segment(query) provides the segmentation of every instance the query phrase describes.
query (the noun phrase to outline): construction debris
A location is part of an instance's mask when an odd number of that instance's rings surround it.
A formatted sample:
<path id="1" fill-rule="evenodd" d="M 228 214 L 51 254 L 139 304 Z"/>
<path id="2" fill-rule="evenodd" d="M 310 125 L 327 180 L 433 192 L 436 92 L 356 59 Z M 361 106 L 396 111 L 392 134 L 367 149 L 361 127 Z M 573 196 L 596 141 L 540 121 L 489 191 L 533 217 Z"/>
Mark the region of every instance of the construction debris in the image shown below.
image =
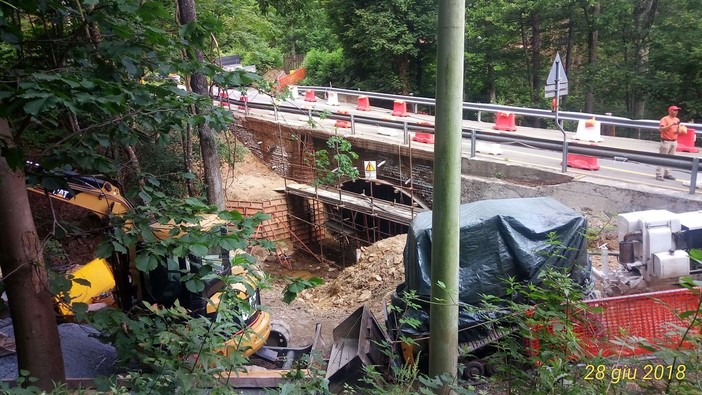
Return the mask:
<path id="1" fill-rule="evenodd" d="M 395 289 L 404 279 L 403 253 L 406 240 L 406 233 L 382 240 L 370 246 L 360 248 L 360 258 L 357 264 L 344 269 L 336 279 L 317 288 L 306 291 L 301 295 L 303 299 L 319 309 L 338 308 L 345 308 L 349 306 L 356 306 L 367 303 L 374 313 L 382 312 L 382 297 Z"/>

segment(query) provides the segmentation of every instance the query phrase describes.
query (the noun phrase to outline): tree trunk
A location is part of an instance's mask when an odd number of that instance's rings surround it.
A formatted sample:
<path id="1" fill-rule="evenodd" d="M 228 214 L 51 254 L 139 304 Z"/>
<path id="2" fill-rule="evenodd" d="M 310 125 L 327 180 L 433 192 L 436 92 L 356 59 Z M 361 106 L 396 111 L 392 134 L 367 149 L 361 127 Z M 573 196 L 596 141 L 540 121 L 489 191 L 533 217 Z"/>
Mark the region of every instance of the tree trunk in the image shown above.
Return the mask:
<path id="1" fill-rule="evenodd" d="M 225 209 L 225 203 L 221 173 L 221 164 L 217 147 L 217 138 L 215 133 L 208 124 L 202 123 L 198 129 L 206 188 L 206 195 L 208 204 L 216 205 L 219 209 Z M 185 25 L 197 19 L 194 0 L 178 0 L 180 23 Z M 201 72 L 196 72 L 191 75 L 190 83 L 191 88 L 194 93 L 208 96 L 208 91 L 206 77 Z M 196 110 L 197 114 L 205 116 L 209 111 L 209 106 L 199 106 Z M 204 62 L 204 56 L 201 50 L 197 49 L 195 53 L 196 60 L 200 62 Z"/>
<path id="2" fill-rule="evenodd" d="M 496 103 L 496 94 L 495 71 L 494 66 L 491 59 L 487 59 L 487 87 L 488 103 Z"/>
<path id="3" fill-rule="evenodd" d="M 44 264 L 41 242 L 38 237 L 29 204 L 23 170 L 12 170 L 4 157 L 0 158 L 0 219 L 3 235 L 0 239 L 0 263 L 9 303 L 12 307 L 11 314 L 15 337 L 18 365 L 19 370 L 27 370 L 31 376 L 39 380 L 31 384 L 45 390 L 51 390 L 59 383 L 65 381 L 65 373 L 52 296 L 48 288 L 48 276 Z M 12 138 L 7 121 L 0 118 L 0 139 L 12 146 Z"/>
<path id="4" fill-rule="evenodd" d="M 409 60 L 407 54 L 402 54 L 395 57 L 395 62 L 398 74 L 398 77 L 401 85 L 399 94 L 403 95 L 408 95 L 410 91 L 409 64 Z"/>
<path id="5" fill-rule="evenodd" d="M 647 72 L 649 47 L 650 43 L 650 29 L 653 24 L 658 2 L 657 0 L 641 0 L 636 2 L 633 13 L 634 23 L 634 39 L 635 47 L 634 72 L 636 76 L 644 76 Z M 634 118 L 642 118 L 644 114 L 646 98 L 644 94 L 644 89 L 638 83 L 632 87 L 632 109 Z"/>
<path id="6" fill-rule="evenodd" d="M 532 103 L 538 107 L 542 101 L 541 70 L 541 39 L 540 20 L 539 15 L 533 11 L 530 17 L 531 37 L 531 79 Z M 538 118 L 533 125 L 538 128 L 542 126 L 542 121 Z"/>
<path id="7" fill-rule="evenodd" d="M 592 14 L 586 6 L 585 11 L 585 17 L 588 27 L 587 49 L 588 55 L 588 74 L 592 75 L 597 64 L 598 36 L 597 20 L 598 20 L 600 13 L 600 3 L 596 3 L 592 9 Z M 586 89 L 584 109 L 585 113 L 592 113 L 594 108 L 594 90 L 592 84 L 592 78 L 588 78 Z"/>
<path id="8" fill-rule="evenodd" d="M 192 173 L 192 137 L 191 128 L 188 124 L 183 133 L 182 137 L 183 153 L 183 158 L 184 172 L 188 173 Z M 185 183 L 186 181 L 187 192 L 189 197 L 193 197 L 194 193 L 192 180 L 190 178 L 186 178 Z"/>

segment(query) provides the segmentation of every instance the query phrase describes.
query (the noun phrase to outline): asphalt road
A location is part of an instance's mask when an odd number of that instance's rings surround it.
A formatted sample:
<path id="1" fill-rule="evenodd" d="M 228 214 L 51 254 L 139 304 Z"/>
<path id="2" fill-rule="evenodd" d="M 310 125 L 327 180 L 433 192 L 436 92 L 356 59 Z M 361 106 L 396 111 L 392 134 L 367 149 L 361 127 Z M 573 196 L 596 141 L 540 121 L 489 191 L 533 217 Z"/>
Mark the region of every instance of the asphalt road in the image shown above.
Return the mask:
<path id="1" fill-rule="evenodd" d="M 689 192 L 690 171 L 671 170 L 677 180 L 656 181 L 655 176 L 656 166 L 624 160 L 616 160 L 612 158 L 598 158 L 599 170 L 587 170 L 569 167 L 566 172 L 571 175 L 597 177 L 602 179 L 661 188 L 671 191 Z M 562 152 L 553 151 L 516 144 L 498 144 L 500 154 L 494 154 L 495 145 L 477 141 L 478 157 L 508 161 L 512 164 L 522 164 L 526 166 L 533 166 L 557 172 L 562 172 Z M 310 112 L 314 115 L 325 110 L 331 113 L 345 113 L 376 118 L 380 122 L 394 121 L 415 123 L 420 121 L 432 125 L 435 118 L 429 115 L 408 113 L 408 117 L 393 117 L 389 109 L 371 107 L 371 111 L 356 110 L 356 103 L 341 103 L 337 106 L 331 106 L 321 99 L 314 103 L 305 101 L 300 97 L 296 100 L 288 100 L 280 105 Z M 594 147 L 608 147 L 635 151 L 642 154 L 658 152 L 658 142 L 619 137 L 601 136 L 602 141 L 598 142 L 574 140 L 575 132 L 566 130 L 566 140 L 570 143 L 590 145 Z M 492 129 L 493 123 L 465 120 L 462 125 L 466 128 L 502 134 L 506 136 L 515 135 L 527 136 L 553 142 L 562 143 L 564 135 L 557 129 L 541 129 L 517 126 L 517 132 L 497 132 Z M 366 138 L 403 144 L 403 130 L 380 125 L 370 125 L 357 123 L 354 132 Z M 249 109 L 249 116 L 273 120 L 288 124 L 301 126 L 308 125 L 309 118 L 304 115 L 255 109 Z M 333 134 L 336 121 L 332 119 L 325 119 L 314 116 L 316 127 L 325 129 Z M 248 95 L 249 102 L 267 104 L 272 102 L 269 96 L 251 90 Z M 469 139 L 464 139 L 463 148 L 464 156 L 469 156 L 471 151 L 471 143 Z M 412 142 L 413 148 L 422 147 L 431 151 L 432 145 Z M 675 155 L 692 157 L 700 154 L 679 152 Z M 231 93 L 232 99 L 239 99 L 238 93 Z M 351 133 L 349 129 L 338 129 L 342 133 Z M 235 111 L 244 112 L 233 105 Z M 410 136 L 416 132 L 410 128 Z M 487 144 L 489 149 L 481 151 Z"/>

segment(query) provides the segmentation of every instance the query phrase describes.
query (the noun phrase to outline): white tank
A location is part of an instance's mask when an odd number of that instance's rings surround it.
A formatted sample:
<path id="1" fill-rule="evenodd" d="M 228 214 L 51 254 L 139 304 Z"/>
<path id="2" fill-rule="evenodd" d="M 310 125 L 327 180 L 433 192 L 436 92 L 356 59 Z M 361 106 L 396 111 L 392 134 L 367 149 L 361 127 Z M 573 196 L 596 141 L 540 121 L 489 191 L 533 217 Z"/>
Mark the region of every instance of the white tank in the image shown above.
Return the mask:
<path id="1" fill-rule="evenodd" d="M 690 261 L 687 252 L 680 250 L 676 250 L 671 253 L 669 252 L 661 252 L 653 254 L 653 275 L 657 279 L 663 279 L 680 277 L 690 275 Z"/>

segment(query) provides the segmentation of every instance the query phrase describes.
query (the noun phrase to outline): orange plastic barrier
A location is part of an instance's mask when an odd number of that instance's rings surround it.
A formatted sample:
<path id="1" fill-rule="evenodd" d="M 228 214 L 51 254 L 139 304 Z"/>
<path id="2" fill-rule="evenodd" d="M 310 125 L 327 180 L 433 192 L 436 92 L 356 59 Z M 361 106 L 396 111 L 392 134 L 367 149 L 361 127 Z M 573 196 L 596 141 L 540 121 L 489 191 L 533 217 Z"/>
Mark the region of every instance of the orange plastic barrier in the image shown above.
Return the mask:
<path id="1" fill-rule="evenodd" d="M 358 104 L 356 109 L 358 110 L 365 111 L 370 111 L 369 100 L 370 99 L 366 96 L 359 96 L 358 99 Z"/>
<path id="2" fill-rule="evenodd" d="M 688 127 L 686 134 L 682 134 L 678 136 L 678 142 L 676 148 L 676 152 L 686 152 L 695 153 L 699 152 L 699 148 L 695 147 L 695 143 L 696 139 L 695 130 Z"/>
<path id="3" fill-rule="evenodd" d="M 240 100 L 241 102 L 248 103 L 248 96 L 246 95 L 241 95 Z M 237 107 L 239 108 L 237 109 L 241 110 L 245 110 L 246 108 L 246 107 L 241 105 Z"/>
<path id="4" fill-rule="evenodd" d="M 338 128 L 351 128 L 351 121 L 337 120 L 335 126 Z"/>
<path id="5" fill-rule="evenodd" d="M 227 99 L 229 98 L 229 96 L 226 90 L 219 90 L 218 96 L 219 104 L 220 106 L 225 107 L 229 107 L 229 103 Z"/>
<path id="6" fill-rule="evenodd" d="M 515 123 L 515 117 L 514 113 L 508 112 L 498 112 L 497 114 L 495 126 L 494 124 L 493 129 L 497 130 L 508 131 L 516 131 L 517 129 Z"/>
<path id="7" fill-rule="evenodd" d="M 308 102 L 316 102 L 317 100 L 314 90 L 310 89 L 307 89 L 305 92 L 305 101 Z"/>
<path id="8" fill-rule="evenodd" d="M 286 75 L 281 77 L 277 79 L 278 85 L 278 90 L 281 91 L 287 86 L 296 84 L 303 79 L 306 75 L 306 68 L 301 68 L 296 70 L 295 70 Z"/>
<path id="9" fill-rule="evenodd" d="M 570 167 L 588 170 L 599 170 L 600 168 L 597 157 L 588 156 L 584 155 L 572 154 L 568 154 L 567 159 L 567 166 Z"/>
<path id="10" fill-rule="evenodd" d="M 434 144 L 434 134 L 428 133 L 415 133 L 415 134 L 411 140 L 415 141 L 428 144 Z"/>
<path id="11" fill-rule="evenodd" d="M 392 114 L 394 116 L 402 117 L 406 117 L 408 116 L 406 108 L 406 102 L 402 100 L 395 100 L 394 103 L 394 108 Z"/>

